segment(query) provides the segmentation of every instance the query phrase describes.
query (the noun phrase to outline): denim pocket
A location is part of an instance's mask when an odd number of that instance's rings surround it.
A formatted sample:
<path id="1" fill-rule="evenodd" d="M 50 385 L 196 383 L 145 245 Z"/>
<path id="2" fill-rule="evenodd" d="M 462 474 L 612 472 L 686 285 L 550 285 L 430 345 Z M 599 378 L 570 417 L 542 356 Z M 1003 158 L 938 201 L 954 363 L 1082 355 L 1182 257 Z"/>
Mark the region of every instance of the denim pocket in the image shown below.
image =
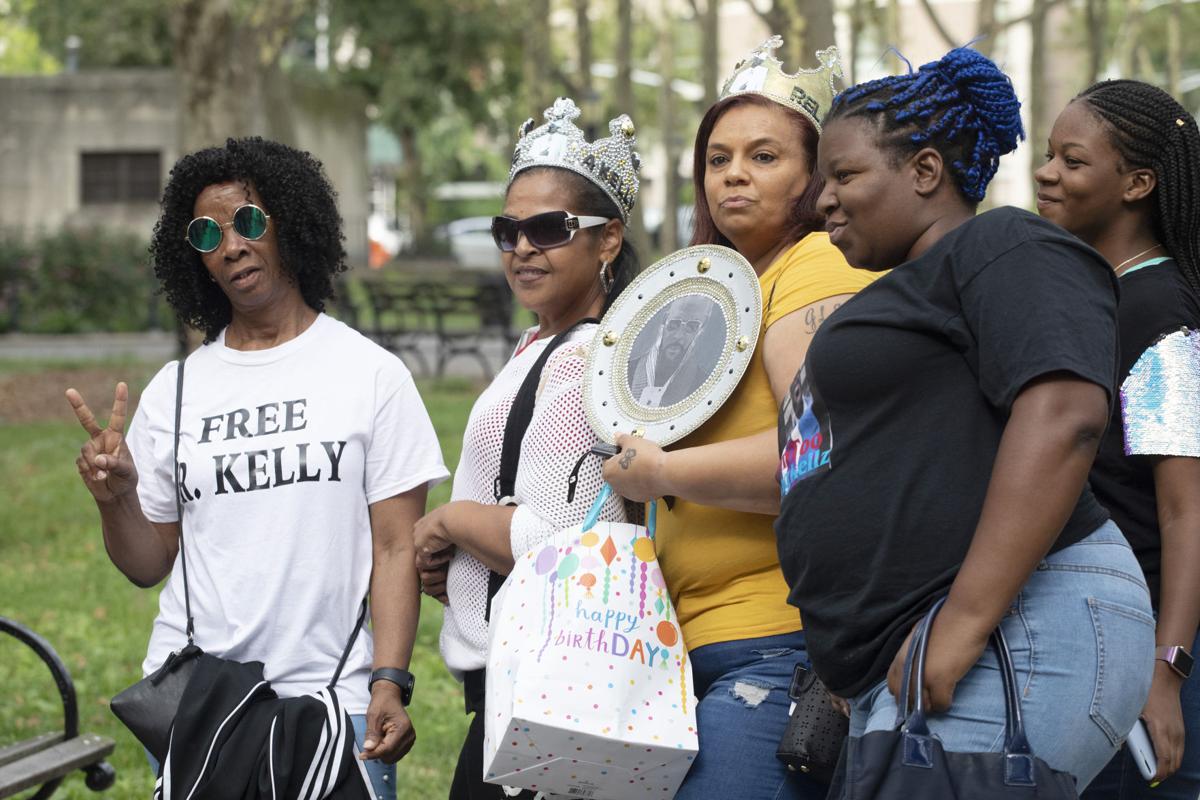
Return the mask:
<path id="1" fill-rule="evenodd" d="M 1097 658 L 1095 684 L 1089 716 L 1101 729 L 1114 746 L 1119 746 L 1132 727 L 1142 709 L 1150 687 L 1155 624 L 1153 617 L 1139 609 L 1090 597 L 1087 601 L 1094 628 Z"/>

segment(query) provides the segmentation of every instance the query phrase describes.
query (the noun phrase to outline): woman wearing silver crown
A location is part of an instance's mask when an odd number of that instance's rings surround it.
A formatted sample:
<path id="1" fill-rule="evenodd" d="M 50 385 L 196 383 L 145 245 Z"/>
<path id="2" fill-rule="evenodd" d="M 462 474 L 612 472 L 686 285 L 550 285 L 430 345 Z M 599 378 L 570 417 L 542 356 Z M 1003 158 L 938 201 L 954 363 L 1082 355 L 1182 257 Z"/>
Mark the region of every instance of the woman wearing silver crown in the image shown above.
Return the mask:
<path id="1" fill-rule="evenodd" d="M 875 277 L 852 269 L 830 241 L 815 205 L 824 184 L 815 173 L 820 120 L 834 98 L 833 77 L 842 75 L 835 48 L 819 52 L 820 68 L 788 75 L 772 53 L 783 41 L 775 35 L 743 60 L 699 125 L 694 152 L 696 243 L 732 246 L 750 261 L 759 277 L 763 300 L 762 337 L 739 387 L 715 416 L 668 453 L 639 439 L 618 438 L 628 457 L 609 460 L 604 475 L 619 493 L 635 501 L 674 495 L 674 506 L 658 508 L 657 552 L 689 649 L 696 686 L 700 752 L 677 797 L 825 798 L 826 787 L 804 775 L 791 775 L 774 756 L 789 720 L 788 689 L 796 663 L 808 664 L 800 616 L 787 603 L 788 589 L 780 569 L 773 526 L 782 491 L 803 477 L 801 469 L 820 460 L 821 431 L 797 425 L 791 439 L 779 444 L 775 431 L 780 405 L 799 423 L 813 419 L 799 404 L 792 413 L 788 393 L 818 325 Z"/>
<path id="2" fill-rule="evenodd" d="M 464 681 L 467 712 L 475 714 L 461 752 L 450 794 L 451 798 L 504 798 L 501 786 L 482 783 L 484 698 L 488 608 L 500 576 L 509 574 L 516 559 L 559 530 L 582 523 L 591 501 L 565 502 L 565 483 L 577 460 L 598 442 L 586 417 L 581 393 L 588 345 L 599 317 L 639 270 L 637 258 L 624 233 L 637 194 L 639 159 L 634 150 L 634 126 L 624 114 L 608 124 L 612 136 L 589 143 L 573 122 L 581 113 L 570 99 L 560 98 L 545 112 L 546 124 L 535 129 L 532 118 L 523 126 L 513 159 L 502 214 L 493 219 L 492 234 L 501 252 L 505 275 L 518 303 L 535 313 L 539 324 L 525 332 L 511 359 L 474 404 L 466 428 L 451 501 L 418 521 L 415 533 L 423 590 L 446 604 L 440 640 L 442 657 L 453 674 Z M 513 486 L 500 496 L 501 457 L 510 411 L 527 377 L 537 388 L 529 425 L 518 442 L 520 455 Z M 576 496 L 596 498 L 603 484 L 598 460 L 588 459 L 579 468 Z M 625 521 L 621 498 L 612 497 L 603 507 L 602 520 Z"/>

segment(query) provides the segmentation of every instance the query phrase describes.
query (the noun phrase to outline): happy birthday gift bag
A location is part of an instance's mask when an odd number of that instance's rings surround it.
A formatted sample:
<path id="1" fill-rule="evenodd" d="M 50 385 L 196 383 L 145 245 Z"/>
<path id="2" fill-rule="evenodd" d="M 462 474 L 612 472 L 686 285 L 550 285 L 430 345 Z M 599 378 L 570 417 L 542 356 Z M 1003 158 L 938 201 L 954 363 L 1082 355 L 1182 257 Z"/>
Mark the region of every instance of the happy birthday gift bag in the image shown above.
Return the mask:
<path id="1" fill-rule="evenodd" d="M 546 544 L 518 559 L 510 576 L 493 601 L 487 671 L 484 761 L 485 781 L 580 799 L 673 798 L 698 751 L 691 667 L 648 529 L 631 524 L 599 522 L 589 529 L 585 526 L 560 532 Z"/>

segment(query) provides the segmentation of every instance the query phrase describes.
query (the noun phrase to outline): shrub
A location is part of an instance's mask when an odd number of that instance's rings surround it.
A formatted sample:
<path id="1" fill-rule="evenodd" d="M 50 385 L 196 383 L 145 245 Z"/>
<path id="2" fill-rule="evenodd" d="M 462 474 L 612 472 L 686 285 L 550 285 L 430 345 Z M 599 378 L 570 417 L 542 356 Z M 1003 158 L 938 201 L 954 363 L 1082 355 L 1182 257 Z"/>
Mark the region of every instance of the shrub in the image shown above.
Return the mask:
<path id="1" fill-rule="evenodd" d="M 8 328 L 40 333 L 66 333 L 100 331 L 135 331 L 169 324 L 171 315 L 158 291 L 157 283 L 149 266 L 146 242 L 133 234 L 95 229 L 70 230 L 64 229 L 23 244 L 12 237 L 0 237 L 0 298 L 10 294 L 15 298 L 15 309 L 9 303 Z"/>

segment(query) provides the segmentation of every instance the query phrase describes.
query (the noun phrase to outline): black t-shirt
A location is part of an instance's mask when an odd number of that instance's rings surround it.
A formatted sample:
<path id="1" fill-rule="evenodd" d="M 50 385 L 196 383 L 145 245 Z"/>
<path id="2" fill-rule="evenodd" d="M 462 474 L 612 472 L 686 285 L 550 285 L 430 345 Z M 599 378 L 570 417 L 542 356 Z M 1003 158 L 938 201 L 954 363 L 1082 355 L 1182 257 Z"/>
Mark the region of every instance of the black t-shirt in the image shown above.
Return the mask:
<path id="1" fill-rule="evenodd" d="M 1110 425 L 1102 441 L 1089 479 L 1096 497 L 1108 510 L 1131 544 L 1146 575 L 1156 609 L 1160 589 L 1161 543 L 1152 470 L 1153 459 L 1147 455 L 1126 455 L 1122 404 L 1114 403 Z M 1166 336 L 1182 329 L 1200 330 L 1200 302 L 1172 259 L 1125 274 L 1120 280 L 1121 294 L 1119 307 L 1120 349 L 1119 381 L 1124 385 L 1135 364 L 1147 350 Z M 1140 393 L 1122 391 L 1125 414 L 1140 415 L 1154 410 L 1138 407 Z M 1164 452 L 1168 448 L 1156 448 L 1158 455 L 1179 455 L 1189 448 Z M 1190 420 L 1174 419 L 1174 424 L 1189 424 L 1194 441 L 1194 414 Z M 1200 403 L 1200 398 L 1191 398 L 1191 404 Z"/>
<path id="2" fill-rule="evenodd" d="M 820 327 L 781 413 L 781 484 L 786 493 L 776 525 L 780 559 L 790 589 L 789 602 L 801 609 L 809 653 L 818 675 L 836 695 L 852 697 L 880 680 L 914 622 L 950 587 L 971 543 L 1012 401 L 1032 378 L 1063 370 L 1113 391 L 1117 358 L 1117 285 L 1111 269 L 1093 249 L 1038 216 L 1003 207 L 980 215 L 952 230 L 923 255 L 877 280 L 840 308 Z M 1107 513 L 1085 488 L 1054 548 L 1062 548 L 1085 537 L 1107 520 Z"/>

